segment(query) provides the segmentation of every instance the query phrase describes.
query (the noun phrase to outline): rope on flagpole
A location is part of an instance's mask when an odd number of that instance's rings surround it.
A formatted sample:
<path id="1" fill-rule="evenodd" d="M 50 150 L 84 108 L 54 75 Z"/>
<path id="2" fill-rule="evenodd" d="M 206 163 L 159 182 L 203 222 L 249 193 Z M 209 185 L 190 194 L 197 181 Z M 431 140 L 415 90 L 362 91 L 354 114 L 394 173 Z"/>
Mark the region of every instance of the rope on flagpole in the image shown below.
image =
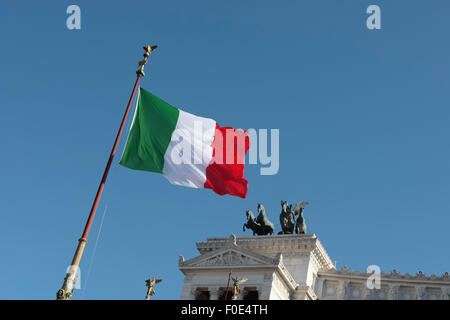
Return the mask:
<path id="1" fill-rule="evenodd" d="M 94 245 L 93 251 L 89 265 L 86 277 L 85 283 L 83 289 L 83 293 L 85 293 L 89 277 L 89 275 L 90 275 L 93 263 L 95 257 L 98 244 L 104 221 L 105 216 L 107 211 L 107 206 L 105 206 L 100 225 L 95 244 Z"/>

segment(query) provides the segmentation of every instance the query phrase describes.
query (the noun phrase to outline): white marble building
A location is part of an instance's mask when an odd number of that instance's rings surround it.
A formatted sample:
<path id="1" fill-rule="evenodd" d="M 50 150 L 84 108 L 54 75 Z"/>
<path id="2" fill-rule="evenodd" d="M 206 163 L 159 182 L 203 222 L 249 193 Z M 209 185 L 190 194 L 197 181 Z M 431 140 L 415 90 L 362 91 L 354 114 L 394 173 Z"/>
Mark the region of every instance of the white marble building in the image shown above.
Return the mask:
<path id="1" fill-rule="evenodd" d="M 228 238 L 213 238 L 196 244 L 200 255 L 187 261 L 180 255 L 179 265 L 180 271 L 185 275 L 181 299 L 222 299 L 227 286 L 229 271 L 235 277 L 249 279 L 241 285 L 239 299 L 247 300 L 256 299 L 265 300 L 270 299 L 293 300 L 337 299 L 343 300 L 360 299 L 441 299 L 449 300 L 450 290 L 450 277 L 448 272 L 441 276 L 426 276 L 420 272 L 416 275 L 400 274 L 395 271 L 389 274 L 380 273 L 379 289 L 369 289 L 367 283 L 368 278 L 374 275 L 365 272 L 351 271 L 344 267 L 341 271 L 336 269 L 321 243 L 314 234 L 296 235 L 253 236 L 237 238 L 233 235 Z"/>

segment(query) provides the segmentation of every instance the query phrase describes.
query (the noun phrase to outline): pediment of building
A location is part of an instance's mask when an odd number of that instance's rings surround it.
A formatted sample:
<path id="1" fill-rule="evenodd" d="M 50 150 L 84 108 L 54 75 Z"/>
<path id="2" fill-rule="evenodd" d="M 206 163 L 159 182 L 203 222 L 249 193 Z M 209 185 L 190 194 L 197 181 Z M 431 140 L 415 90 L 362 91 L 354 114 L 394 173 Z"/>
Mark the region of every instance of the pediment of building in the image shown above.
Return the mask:
<path id="1" fill-rule="evenodd" d="M 273 259 L 250 251 L 245 249 L 240 248 L 232 244 L 228 246 L 185 261 L 180 259 L 180 268 L 210 267 L 249 266 L 256 266 L 277 267 L 280 262 L 280 257 Z"/>

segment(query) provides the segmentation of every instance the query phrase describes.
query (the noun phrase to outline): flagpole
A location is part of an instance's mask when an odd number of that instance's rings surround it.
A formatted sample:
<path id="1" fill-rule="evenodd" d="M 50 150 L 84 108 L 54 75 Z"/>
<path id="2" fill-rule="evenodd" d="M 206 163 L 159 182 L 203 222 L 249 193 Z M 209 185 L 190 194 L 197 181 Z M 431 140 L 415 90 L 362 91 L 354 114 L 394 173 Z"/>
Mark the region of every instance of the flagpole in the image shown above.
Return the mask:
<path id="1" fill-rule="evenodd" d="M 149 57 L 151 52 L 157 48 L 156 44 L 155 46 L 148 46 L 142 47 L 145 51 L 143 60 L 138 63 L 139 68 L 136 72 L 137 76 L 126 110 L 124 114 L 112 149 L 98 189 L 81 238 L 78 240 L 78 244 L 70 267 L 69 267 L 61 289 L 57 293 L 57 300 L 71 300 L 73 294 L 74 286 L 79 266 L 87 240 L 88 235 L 94 218 L 97 207 L 103 191 L 114 156 L 116 152 L 117 148 L 133 99 L 141 77 L 145 76 L 144 67 Z"/>
<path id="2" fill-rule="evenodd" d="M 228 280 L 226 290 L 224 298 L 224 300 L 227 300 L 229 288 L 231 273 L 232 273 L 231 269 L 229 273 Z"/>

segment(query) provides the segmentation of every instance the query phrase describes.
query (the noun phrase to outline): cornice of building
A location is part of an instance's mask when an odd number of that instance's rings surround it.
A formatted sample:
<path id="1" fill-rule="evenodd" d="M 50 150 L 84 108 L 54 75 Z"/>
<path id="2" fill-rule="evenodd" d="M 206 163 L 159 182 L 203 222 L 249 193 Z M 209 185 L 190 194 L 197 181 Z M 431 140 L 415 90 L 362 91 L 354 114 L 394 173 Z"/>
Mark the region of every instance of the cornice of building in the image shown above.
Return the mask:
<path id="1" fill-rule="evenodd" d="M 408 273 L 402 274 L 394 270 L 390 273 L 380 272 L 381 281 L 402 282 L 409 283 L 413 282 L 430 284 L 431 282 L 440 285 L 450 285 L 450 276 L 448 272 L 446 272 L 440 276 L 434 274 L 432 275 L 426 275 L 421 271 L 414 275 Z M 318 276 L 330 277 L 334 277 L 346 279 L 365 280 L 374 273 L 369 273 L 362 271 L 357 270 L 355 271 L 351 270 L 344 266 L 342 269 L 337 269 L 321 270 L 318 272 Z"/>
<path id="2" fill-rule="evenodd" d="M 322 270 L 334 269 L 334 266 L 331 260 L 323 246 L 315 234 L 296 234 L 294 235 L 276 235 L 240 237 L 236 239 L 236 244 L 240 247 L 263 254 L 266 253 L 305 253 L 312 253 L 319 263 Z M 208 252 L 215 251 L 226 246 L 230 240 L 227 238 L 208 238 L 206 242 L 197 242 L 196 245 L 198 250 L 202 255 Z"/>

